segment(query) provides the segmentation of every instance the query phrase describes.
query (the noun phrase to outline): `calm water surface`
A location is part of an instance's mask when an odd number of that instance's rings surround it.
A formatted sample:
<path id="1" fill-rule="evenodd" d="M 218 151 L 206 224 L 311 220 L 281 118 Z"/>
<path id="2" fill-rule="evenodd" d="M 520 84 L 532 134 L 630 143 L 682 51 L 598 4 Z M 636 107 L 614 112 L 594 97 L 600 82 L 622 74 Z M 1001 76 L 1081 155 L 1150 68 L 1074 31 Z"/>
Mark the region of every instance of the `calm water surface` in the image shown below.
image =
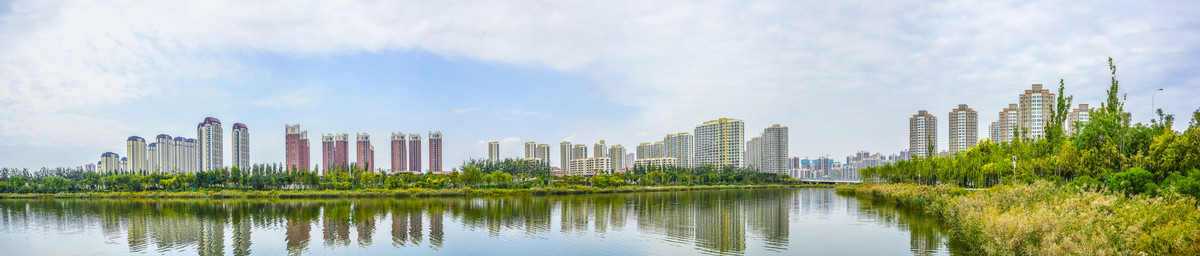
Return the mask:
<path id="1" fill-rule="evenodd" d="M 953 255 L 948 239 L 939 223 L 916 211 L 868 202 L 835 194 L 833 189 L 802 188 L 665 192 L 593 195 L 474 198 L 367 199 L 337 200 L 127 200 L 0 200 L 0 255 L 290 255 L 364 255 L 425 254 L 454 255 L 778 255 Z"/>

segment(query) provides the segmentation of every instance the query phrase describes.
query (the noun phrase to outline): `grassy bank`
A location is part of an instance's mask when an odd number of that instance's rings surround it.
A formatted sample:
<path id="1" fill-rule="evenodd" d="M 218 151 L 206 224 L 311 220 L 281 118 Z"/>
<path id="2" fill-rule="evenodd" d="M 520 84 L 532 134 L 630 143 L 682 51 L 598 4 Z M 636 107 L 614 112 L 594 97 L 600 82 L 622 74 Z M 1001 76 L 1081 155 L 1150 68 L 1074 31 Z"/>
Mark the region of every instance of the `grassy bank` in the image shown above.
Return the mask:
<path id="1" fill-rule="evenodd" d="M 975 254 L 1002 255 L 1200 255 L 1200 212 L 1195 198 L 1170 192 L 1157 197 L 1136 196 L 1128 197 L 1115 193 L 1055 185 L 1049 182 L 1040 181 L 1031 185 L 1000 186 L 985 190 L 969 191 L 953 186 L 932 186 L 897 184 L 847 186 L 838 188 L 838 193 L 894 203 L 927 211 L 937 216 L 954 228 L 953 235 L 974 247 Z"/>
<path id="2" fill-rule="evenodd" d="M 403 189 L 371 189 L 349 190 L 284 190 L 262 191 L 221 190 L 184 191 L 109 192 L 60 193 L 52 194 L 18 193 L 0 193 L 0 198 L 44 198 L 48 199 L 61 198 L 339 198 L 362 197 L 397 197 L 401 198 L 414 197 L 477 196 L 545 195 L 588 194 L 642 192 L 731 189 L 787 188 L 796 187 L 818 187 L 810 185 L 770 185 L 713 185 L 691 186 L 627 186 L 608 188 L 598 188 L 587 186 L 551 187 L 523 189 L 525 188 L 485 188 L 481 189 L 465 188 L 443 189 L 423 189 L 419 188 Z"/>

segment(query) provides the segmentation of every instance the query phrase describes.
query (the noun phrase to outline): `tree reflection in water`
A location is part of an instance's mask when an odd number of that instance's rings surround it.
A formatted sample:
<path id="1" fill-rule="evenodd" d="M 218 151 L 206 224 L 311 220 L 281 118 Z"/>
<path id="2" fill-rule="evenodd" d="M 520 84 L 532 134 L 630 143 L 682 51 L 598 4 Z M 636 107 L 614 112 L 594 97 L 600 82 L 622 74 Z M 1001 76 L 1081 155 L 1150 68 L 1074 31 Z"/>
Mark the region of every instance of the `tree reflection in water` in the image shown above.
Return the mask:
<path id="1" fill-rule="evenodd" d="M 296 255 L 310 253 L 313 225 L 318 226 L 323 246 L 329 248 L 348 247 L 354 242 L 360 247 L 376 247 L 373 242 L 379 222 L 390 223 L 383 235 L 391 235 L 391 246 L 402 248 L 421 246 L 436 249 L 444 246 L 447 224 L 456 232 L 481 231 L 491 238 L 505 240 L 531 238 L 594 236 L 602 238 L 610 233 L 630 231 L 658 236 L 667 243 L 712 254 L 745 254 L 748 249 L 748 235 L 763 251 L 787 253 L 794 217 L 802 215 L 828 215 L 836 206 L 846 205 L 846 213 L 862 220 L 899 228 L 911 234 L 911 248 L 915 254 L 939 251 L 945 240 L 944 230 L 932 219 L 907 209 L 838 197 L 830 190 L 778 189 L 752 189 L 585 195 L 475 198 L 337 199 L 234 199 L 212 200 L 178 199 L 0 200 L 0 230 L 46 225 L 61 232 L 99 228 L 106 241 L 126 242 L 130 253 L 197 251 L 201 255 L 247 255 L 273 252 L 251 250 L 251 245 L 269 248 L 274 245 L 259 245 L 251 241 L 251 230 L 280 230 L 287 254 Z"/>

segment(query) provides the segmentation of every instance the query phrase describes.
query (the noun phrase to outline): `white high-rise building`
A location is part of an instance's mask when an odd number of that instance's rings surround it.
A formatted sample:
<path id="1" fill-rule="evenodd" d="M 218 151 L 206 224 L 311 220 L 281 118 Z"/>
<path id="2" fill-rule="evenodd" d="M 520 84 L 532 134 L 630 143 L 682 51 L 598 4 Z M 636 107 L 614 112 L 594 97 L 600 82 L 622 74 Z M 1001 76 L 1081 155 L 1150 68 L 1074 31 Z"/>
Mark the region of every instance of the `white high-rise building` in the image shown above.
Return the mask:
<path id="1" fill-rule="evenodd" d="M 693 163 L 692 159 L 694 154 L 693 151 L 693 137 L 688 131 L 675 134 L 668 134 L 664 139 L 664 153 L 663 157 L 669 157 L 676 158 L 679 165 L 685 167 L 692 167 Z"/>
<path id="2" fill-rule="evenodd" d="M 132 136 L 127 139 L 127 159 L 128 169 L 134 171 L 144 171 L 149 170 L 147 167 L 147 151 L 146 147 L 147 147 L 145 140 L 141 137 L 137 136 Z"/>
<path id="3" fill-rule="evenodd" d="M 1068 134 L 1073 134 L 1075 133 L 1090 121 L 1090 112 L 1091 110 L 1088 106 L 1088 104 L 1079 104 L 1077 108 L 1071 110 L 1064 126 Z"/>
<path id="4" fill-rule="evenodd" d="M 937 124 L 936 117 L 924 110 L 920 110 L 917 114 L 913 115 L 909 120 L 910 132 L 909 136 L 910 144 L 909 151 L 916 156 L 929 157 L 931 152 L 937 154 L 937 135 L 936 128 Z"/>
<path id="5" fill-rule="evenodd" d="M 499 162 L 500 160 L 500 146 L 499 141 L 493 141 L 488 143 L 488 160 L 491 162 Z"/>
<path id="6" fill-rule="evenodd" d="M 775 124 L 763 130 L 760 162 L 762 171 L 780 174 L 785 174 L 789 168 L 788 161 L 788 149 L 789 145 L 788 134 L 788 127 Z"/>
<path id="7" fill-rule="evenodd" d="M 742 120 L 727 118 L 721 118 L 716 120 L 712 120 L 696 126 L 694 143 L 695 149 L 694 157 L 695 165 L 733 166 L 740 167 L 744 166 L 744 124 Z"/>
<path id="8" fill-rule="evenodd" d="M 564 141 L 560 143 L 560 168 L 564 173 L 569 174 L 570 172 L 570 164 L 572 149 L 572 143 L 568 141 Z"/>
<path id="9" fill-rule="evenodd" d="M 157 151 L 157 143 L 148 143 L 146 157 L 147 162 L 146 169 L 153 172 L 161 171 L 156 167 L 158 166 Z"/>
<path id="10" fill-rule="evenodd" d="M 197 147 L 199 152 L 199 171 L 209 171 L 221 168 L 223 167 L 223 133 L 220 121 L 217 118 L 209 117 L 197 125 L 197 135 L 198 143 Z"/>
<path id="11" fill-rule="evenodd" d="M 120 170 L 120 158 L 118 154 L 111 152 L 106 152 L 101 155 L 101 160 L 99 164 L 98 170 L 102 172 L 112 171 L 116 171 Z"/>
<path id="12" fill-rule="evenodd" d="M 763 148 L 762 137 L 754 137 L 746 142 L 746 153 L 745 155 L 746 167 L 760 170 L 760 171 L 764 170 L 762 163 L 762 150 Z"/>
<path id="13" fill-rule="evenodd" d="M 241 123 L 236 123 L 233 125 L 232 136 L 232 148 L 233 166 L 245 171 L 250 170 L 251 167 L 249 145 L 249 135 L 247 126 Z"/>
<path id="14" fill-rule="evenodd" d="M 164 134 L 160 134 L 156 136 L 156 155 L 154 156 L 157 166 L 152 166 L 151 168 L 159 171 L 172 173 L 176 171 L 173 157 L 175 148 L 173 140 L 171 136 Z"/>

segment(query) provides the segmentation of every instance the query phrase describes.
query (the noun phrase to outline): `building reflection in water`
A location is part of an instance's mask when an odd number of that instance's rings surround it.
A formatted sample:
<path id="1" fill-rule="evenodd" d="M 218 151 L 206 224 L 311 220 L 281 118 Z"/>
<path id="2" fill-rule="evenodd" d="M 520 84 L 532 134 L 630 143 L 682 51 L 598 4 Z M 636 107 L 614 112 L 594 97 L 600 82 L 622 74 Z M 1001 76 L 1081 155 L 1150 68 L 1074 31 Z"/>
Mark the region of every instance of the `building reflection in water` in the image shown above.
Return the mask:
<path id="1" fill-rule="evenodd" d="M 359 247 L 373 247 L 378 222 L 390 222 L 391 245 L 395 247 L 425 246 L 438 249 L 444 245 L 445 225 L 458 225 L 453 230 L 479 230 L 492 237 L 516 234 L 538 238 L 557 234 L 573 236 L 593 235 L 601 237 L 631 226 L 639 232 L 658 235 L 667 242 L 718 254 L 744 254 L 753 246 L 776 252 L 787 252 L 792 217 L 828 218 L 835 209 L 843 209 L 859 221 L 879 223 L 911 233 L 911 248 L 915 254 L 938 252 L 945 241 L 945 234 L 937 222 L 909 209 L 863 201 L 839 199 L 833 190 L 757 189 L 527 197 L 465 198 L 274 200 L 60 200 L 56 201 L 22 200 L 0 201 L 0 224 L 6 227 L 53 223 L 69 231 L 73 226 L 99 228 L 105 240 L 128 243 L 130 253 L 176 252 L 193 248 L 201 255 L 245 255 L 274 253 L 251 251 L 251 229 L 281 230 L 288 255 L 301 255 L 311 251 L 314 225 L 318 225 L 323 243 L 315 246 L 348 247 L 353 239 Z M 761 245 L 748 245 L 747 236 Z M 53 219 L 31 221 L 27 218 Z M 233 231 L 226 235 L 227 226 Z"/>

